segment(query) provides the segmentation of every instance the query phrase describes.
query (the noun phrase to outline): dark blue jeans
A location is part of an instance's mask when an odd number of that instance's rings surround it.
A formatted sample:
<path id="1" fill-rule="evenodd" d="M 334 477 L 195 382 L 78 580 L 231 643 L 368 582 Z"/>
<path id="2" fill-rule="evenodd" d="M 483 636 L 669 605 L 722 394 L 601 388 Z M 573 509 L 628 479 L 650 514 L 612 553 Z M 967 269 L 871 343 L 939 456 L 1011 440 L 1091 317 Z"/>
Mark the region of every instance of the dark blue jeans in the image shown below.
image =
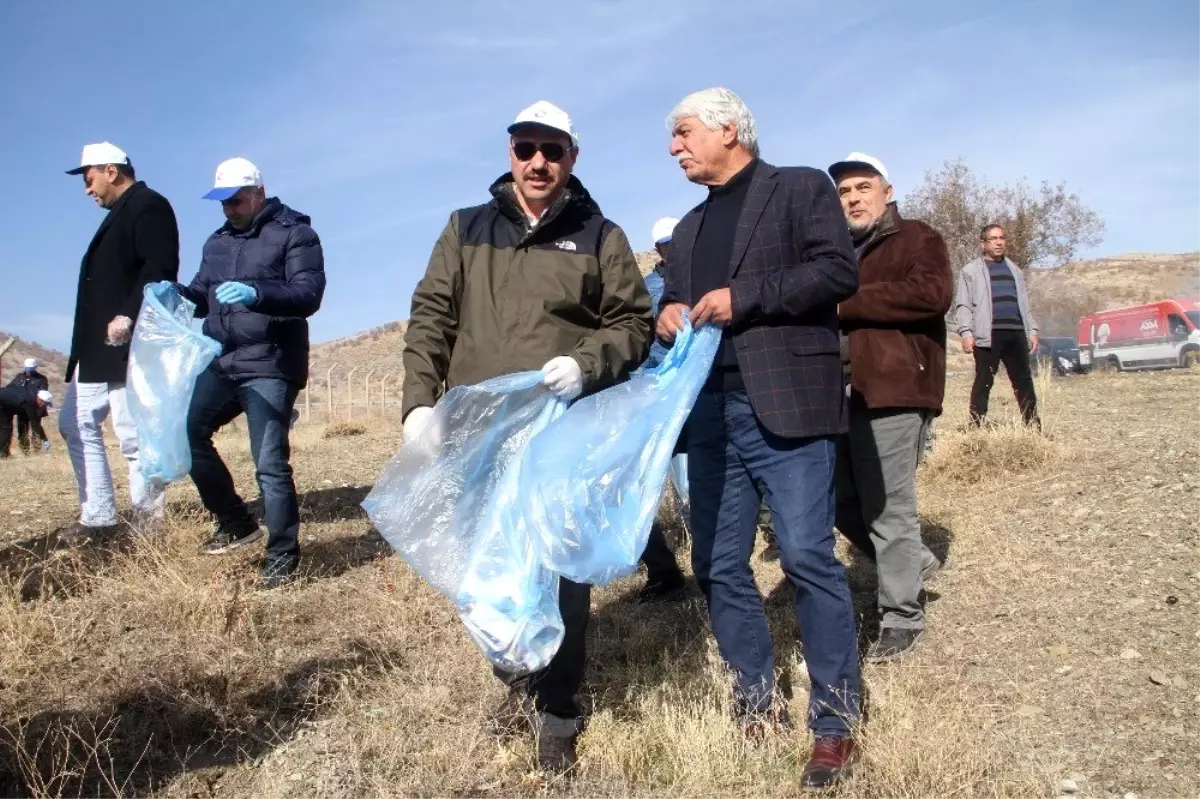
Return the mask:
<path id="1" fill-rule="evenodd" d="M 688 423 L 690 491 L 694 573 L 707 600 L 711 624 L 724 660 L 735 673 L 735 700 L 742 715 L 770 712 L 775 690 L 775 653 L 762 601 L 749 564 L 755 541 L 760 501 L 764 498 L 773 519 L 783 571 L 796 588 L 795 610 L 811 684 L 808 724 L 817 736 L 844 736 L 860 711 L 860 691 L 855 616 L 844 568 L 834 555 L 834 540 L 836 443 L 833 437 L 786 439 L 773 435 L 759 424 L 745 391 L 701 392 Z"/>
<path id="2" fill-rule="evenodd" d="M 245 412 L 268 533 L 267 552 L 269 557 L 296 561 L 299 556 L 299 519 L 298 500 L 290 463 L 289 422 L 299 387 L 282 379 L 260 378 L 236 381 L 211 368 L 200 375 L 195 388 L 188 417 L 188 431 L 192 457 L 191 475 L 204 505 L 220 522 L 235 521 L 250 516 L 246 504 L 235 488 L 232 476 L 213 445 L 213 433 Z"/>

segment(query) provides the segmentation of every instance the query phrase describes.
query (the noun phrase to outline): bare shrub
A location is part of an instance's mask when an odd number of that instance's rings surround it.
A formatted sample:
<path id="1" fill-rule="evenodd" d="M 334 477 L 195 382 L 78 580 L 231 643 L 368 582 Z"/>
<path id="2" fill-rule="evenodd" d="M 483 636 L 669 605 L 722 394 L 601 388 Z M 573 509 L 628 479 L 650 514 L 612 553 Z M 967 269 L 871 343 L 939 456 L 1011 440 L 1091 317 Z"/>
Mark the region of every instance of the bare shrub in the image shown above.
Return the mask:
<path id="1" fill-rule="evenodd" d="M 342 421 L 333 423 L 326 426 L 322 437 L 327 439 L 345 437 L 357 436 L 365 434 L 367 430 L 366 426 L 360 422 L 352 421 Z"/>

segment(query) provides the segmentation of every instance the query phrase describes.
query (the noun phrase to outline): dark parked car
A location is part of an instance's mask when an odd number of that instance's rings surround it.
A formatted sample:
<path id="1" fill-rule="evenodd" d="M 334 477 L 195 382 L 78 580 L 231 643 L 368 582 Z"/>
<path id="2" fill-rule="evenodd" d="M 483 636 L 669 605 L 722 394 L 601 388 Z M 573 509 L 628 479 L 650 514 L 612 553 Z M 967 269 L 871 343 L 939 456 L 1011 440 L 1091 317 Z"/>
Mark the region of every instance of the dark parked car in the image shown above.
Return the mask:
<path id="1" fill-rule="evenodd" d="M 1037 352 L 1030 356 L 1032 373 L 1036 375 L 1042 369 L 1050 369 L 1055 376 L 1064 376 L 1074 374 L 1081 374 L 1086 371 L 1080 362 L 1079 348 L 1076 339 L 1069 337 L 1044 337 L 1039 340 Z"/>

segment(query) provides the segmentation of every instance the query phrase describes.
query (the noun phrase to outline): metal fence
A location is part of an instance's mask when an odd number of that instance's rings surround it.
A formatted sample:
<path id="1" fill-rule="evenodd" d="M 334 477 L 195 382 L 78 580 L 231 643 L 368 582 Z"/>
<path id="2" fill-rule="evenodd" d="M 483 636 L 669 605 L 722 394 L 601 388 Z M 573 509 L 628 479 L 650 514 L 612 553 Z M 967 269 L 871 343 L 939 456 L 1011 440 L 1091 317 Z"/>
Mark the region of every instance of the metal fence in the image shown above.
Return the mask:
<path id="1" fill-rule="evenodd" d="M 399 416 L 401 406 L 402 372 L 357 366 L 347 369 L 336 363 L 324 371 L 324 385 L 310 383 L 297 399 L 296 408 L 300 411 L 300 423 L 322 423 L 385 416 Z"/>

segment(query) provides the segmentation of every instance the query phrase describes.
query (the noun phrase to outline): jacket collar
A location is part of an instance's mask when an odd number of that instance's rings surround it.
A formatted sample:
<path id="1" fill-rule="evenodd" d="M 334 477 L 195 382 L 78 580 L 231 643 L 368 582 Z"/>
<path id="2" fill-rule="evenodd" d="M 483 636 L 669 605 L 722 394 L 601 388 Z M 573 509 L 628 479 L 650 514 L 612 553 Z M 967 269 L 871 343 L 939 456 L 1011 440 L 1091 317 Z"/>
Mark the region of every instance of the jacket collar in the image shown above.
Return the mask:
<path id="1" fill-rule="evenodd" d="M 97 230 L 89 247 L 89 251 L 99 241 L 105 231 L 109 228 L 120 213 L 126 206 L 130 197 L 137 192 L 144 188 L 146 185 L 144 181 L 135 181 L 116 201 L 106 214 Z"/>
<path id="2" fill-rule="evenodd" d="M 877 247 L 888 237 L 898 232 L 902 218 L 899 213 L 897 203 L 893 201 L 887 204 L 884 213 L 863 242 L 854 244 L 860 260 Z"/>
<path id="3" fill-rule="evenodd" d="M 535 232 L 546 228 L 568 208 L 577 207 L 600 214 L 599 208 L 579 179 L 573 175 L 569 179 L 564 189 L 538 221 L 532 222 L 521 207 L 516 198 L 515 180 L 510 173 L 505 173 L 492 183 L 489 190 L 493 198 L 493 202 L 500 211 L 524 231 L 523 240 L 528 239 Z"/>
<path id="4" fill-rule="evenodd" d="M 243 230 L 239 230 L 232 227 L 231 223 L 227 221 L 217 232 L 218 235 L 225 235 L 249 237 L 258 234 L 264 226 L 278 216 L 284 207 L 281 201 L 276 197 L 271 197 L 266 200 L 265 205 L 257 214 L 249 227 Z"/>

